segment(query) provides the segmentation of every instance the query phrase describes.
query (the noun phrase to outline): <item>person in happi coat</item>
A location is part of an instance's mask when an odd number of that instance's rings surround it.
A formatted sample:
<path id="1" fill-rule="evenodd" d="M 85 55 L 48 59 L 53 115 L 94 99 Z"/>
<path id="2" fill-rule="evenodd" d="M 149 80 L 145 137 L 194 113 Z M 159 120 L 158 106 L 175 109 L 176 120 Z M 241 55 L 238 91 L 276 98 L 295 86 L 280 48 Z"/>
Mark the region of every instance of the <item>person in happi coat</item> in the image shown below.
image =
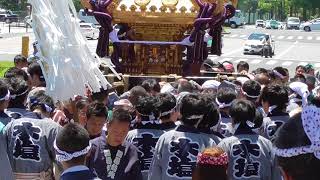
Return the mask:
<path id="1" fill-rule="evenodd" d="M 139 152 L 139 157 L 141 165 L 141 169 L 145 180 L 147 179 L 152 159 L 153 159 L 154 149 L 159 138 L 162 134 L 176 127 L 175 122 L 178 116 L 178 114 L 175 109 L 176 107 L 176 100 L 174 96 L 170 94 L 158 94 L 157 98 L 151 97 L 140 98 L 136 107 L 136 111 L 138 112 L 138 117 L 143 119 L 140 123 L 136 124 L 136 129 L 132 130 L 128 133 L 127 140 L 132 143 L 138 148 Z M 159 110 L 160 122 L 149 121 L 148 117 L 153 115 L 157 109 L 158 112 Z M 141 116 L 142 113 L 146 116 Z M 158 98 L 158 101 L 154 100 Z"/>
<path id="2" fill-rule="evenodd" d="M 3 79 L 0 79 L 0 132 L 2 132 L 2 130 L 5 126 L 6 125 L 11 121 L 11 119 L 5 112 L 9 104 L 10 98 L 10 92 L 6 83 Z"/>
<path id="3" fill-rule="evenodd" d="M 180 112 L 182 116 L 181 121 L 182 124 L 177 127 L 173 130 L 167 132 L 162 135 L 159 139 L 156 145 L 152 163 L 149 171 L 148 178 L 150 180 L 159 180 L 163 179 L 168 180 L 188 179 L 191 180 L 193 171 L 195 166 L 198 153 L 202 152 L 205 148 L 214 146 L 218 143 L 213 140 L 213 139 L 206 135 L 201 133 L 197 128 L 198 124 L 200 124 L 206 112 L 206 106 L 205 102 L 202 97 L 198 94 L 186 94 L 181 101 L 181 105 Z"/>
<path id="4" fill-rule="evenodd" d="M 108 112 L 106 107 L 103 103 L 96 101 L 88 105 L 86 115 L 87 119 L 86 123 L 85 128 L 88 132 L 90 136 L 90 139 L 93 139 L 105 135 L 103 128 L 105 125 L 107 120 Z"/>
<path id="5" fill-rule="evenodd" d="M 91 171 L 95 173 L 100 179 L 107 180 L 142 180 L 142 175 L 140 166 L 140 162 L 138 156 L 138 149 L 131 143 L 124 141 L 129 131 L 131 119 L 130 112 L 122 108 L 115 108 L 112 112 L 108 121 L 107 126 L 108 131 L 106 136 L 101 136 L 93 140 L 92 141 L 92 147 L 91 152 L 89 156 L 87 164 Z"/>
<path id="6" fill-rule="evenodd" d="M 92 173 L 86 165 L 85 167 L 85 159 L 91 148 L 91 144 L 89 143 L 90 139 L 88 132 L 79 124 L 74 123 L 70 123 L 64 126 L 57 136 L 54 146 L 56 151 L 56 158 L 62 165 L 64 170 L 61 175 L 60 180 L 91 180 L 98 179 L 93 172 Z"/>
<path id="7" fill-rule="evenodd" d="M 60 130 L 62 128 L 50 118 L 53 114 L 54 104 L 52 98 L 46 95 L 44 91 L 40 91 L 31 96 L 29 100 L 28 99 L 30 110 L 38 116 L 38 119 L 23 117 L 10 122 L 3 131 L 6 140 L 8 156 L 14 173 L 15 179 L 22 179 L 27 180 L 42 179 L 49 180 L 53 179 L 53 165 L 55 162 L 55 153 L 53 145 L 56 136 Z"/>
<path id="8" fill-rule="evenodd" d="M 230 114 L 232 118 L 232 124 L 235 130 L 235 132 L 233 136 L 224 139 L 219 143 L 218 147 L 222 148 L 229 156 L 228 173 L 228 179 L 233 180 L 239 179 L 261 180 L 281 180 L 280 171 L 276 165 L 274 155 L 272 149 L 272 145 L 271 141 L 255 133 L 252 129 L 256 128 L 255 127 L 255 122 L 256 110 L 254 105 L 250 101 L 246 100 L 236 100 L 230 108 Z"/>
<path id="9" fill-rule="evenodd" d="M 264 125 L 263 129 L 262 134 L 265 138 L 272 140 L 278 129 L 289 120 L 289 115 L 286 111 L 288 101 L 289 103 L 288 91 L 284 85 L 276 84 L 270 84 L 265 87 L 262 91 L 260 99 L 261 99 L 261 103 L 264 110 L 267 115 L 268 116 L 264 118 L 263 126 Z"/>
<path id="10" fill-rule="evenodd" d="M 320 121 L 319 122 L 320 113 L 319 98 L 317 105 L 310 104 L 303 108 L 303 110 L 298 111 L 290 117 L 289 121 L 282 126 L 276 135 L 274 142 L 274 152 L 275 152 L 277 161 L 282 170 L 283 178 L 285 180 L 318 180 L 320 177 L 319 169 L 320 165 L 320 152 L 319 131 Z"/>

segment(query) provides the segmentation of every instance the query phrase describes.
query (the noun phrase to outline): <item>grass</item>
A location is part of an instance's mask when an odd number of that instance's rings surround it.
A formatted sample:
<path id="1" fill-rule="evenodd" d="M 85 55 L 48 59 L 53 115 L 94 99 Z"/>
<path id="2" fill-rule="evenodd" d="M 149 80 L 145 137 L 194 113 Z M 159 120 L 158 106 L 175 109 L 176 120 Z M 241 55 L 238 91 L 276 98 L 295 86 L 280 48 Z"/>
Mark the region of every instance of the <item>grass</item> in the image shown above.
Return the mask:
<path id="1" fill-rule="evenodd" d="M 1 79 L 4 75 L 4 74 L 9 68 L 14 66 L 14 63 L 11 61 L 0 61 L 0 77 Z"/>

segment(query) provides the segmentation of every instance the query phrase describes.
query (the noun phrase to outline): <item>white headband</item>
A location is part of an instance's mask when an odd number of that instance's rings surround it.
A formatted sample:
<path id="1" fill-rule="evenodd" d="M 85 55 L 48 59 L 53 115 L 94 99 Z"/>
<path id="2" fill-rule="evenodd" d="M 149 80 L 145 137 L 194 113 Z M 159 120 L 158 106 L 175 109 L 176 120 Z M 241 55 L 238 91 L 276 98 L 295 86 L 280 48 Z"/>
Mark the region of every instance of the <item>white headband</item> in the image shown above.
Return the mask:
<path id="1" fill-rule="evenodd" d="M 282 74 L 275 70 L 273 70 L 273 73 L 278 77 L 281 79 L 284 79 L 286 77 L 282 75 Z"/>
<path id="2" fill-rule="evenodd" d="M 320 109 L 315 106 L 311 105 L 313 106 L 306 106 L 303 110 L 301 115 L 303 127 L 306 134 L 311 142 L 311 146 L 305 146 L 287 149 L 281 149 L 274 147 L 275 154 L 278 156 L 283 157 L 290 157 L 297 156 L 303 154 L 314 153 L 315 157 L 319 159 L 320 159 L 320 130 L 319 132 L 320 126 Z"/>
<path id="3" fill-rule="evenodd" d="M 74 158 L 75 158 L 85 155 L 90 151 L 91 147 L 91 143 L 89 141 L 89 145 L 84 149 L 83 150 L 71 153 L 66 152 L 59 149 L 56 144 L 56 139 L 54 142 L 54 147 L 57 153 L 56 154 L 56 159 L 58 162 L 62 162 L 69 161 Z"/>
<path id="4" fill-rule="evenodd" d="M 241 88 L 243 94 L 248 97 L 251 98 L 255 99 L 259 97 L 259 95 L 255 96 L 254 95 L 250 95 Z"/>
<path id="5" fill-rule="evenodd" d="M 10 98 L 10 91 L 8 90 L 6 95 L 4 97 L 0 98 L 0 101 L 8 101 Z"/>
<path id="6" fill-rule="evenodd" d="M 219 102 L 218 98 L 215 99 L 215 100 L 217 104 L 219 107 L 219 109 L 224 109 L 222 108 L 230 107 L 232 105 L 233 101 L 229 103 L 228 104 Z"/>
<path id="7" fill-rule="evenodd" d="M 170 110 L 165 112 L 161 112 L 160 117 L 162 117 L 170 114 L 176 111 L 176 107 L 178 106 L 176 106 Z"/>
<path id="8" fill-rule="evenodd" d="M 19 94 L 14 94 L 10 96 L 12 99 L 16 99 L 15 98 L 23 95 L 26 94 L 29 90 L 27 88 L 27 90 Z"/>
<path id="9" fill-rule="evenodd" d="M 190 120 L 197 119 L 201 119 L 205 116 L 203 115 L 194 115 L 184 118 Z"/>

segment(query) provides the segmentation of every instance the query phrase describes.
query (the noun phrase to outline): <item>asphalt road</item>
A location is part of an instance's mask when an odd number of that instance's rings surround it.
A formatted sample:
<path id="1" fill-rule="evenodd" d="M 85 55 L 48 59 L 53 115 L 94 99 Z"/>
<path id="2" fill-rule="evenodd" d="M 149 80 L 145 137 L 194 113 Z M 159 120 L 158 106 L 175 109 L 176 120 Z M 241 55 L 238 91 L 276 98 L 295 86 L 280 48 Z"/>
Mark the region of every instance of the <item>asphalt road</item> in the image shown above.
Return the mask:
<path id="1" fill-rule="evenodd" d="M 223 39 L 223 55 L 220 57 L 214 56 L 210 56 L 210 59 L 217 61 L 230 61 L 236 64 L 240 61 L 247 61 L 250 65 L 251 70 L 255 69 L 259 67 L 270 68 L 280 66 L 288 68 L 291 74 L 294 72 L 296 66 L 300 64 L 304 65 L 308 63 L 314 64 L 316 68 L 320 70 L 320 31 L 316 32 L 305 32 L 298 30 L 273 30 L 257 29 L 251 26 L 244 27 L 246 28 L 230 29 L 231 33 L 224 36 Z M 263 32 L 271 34 L 276 44 L 275 55 L 272 59 L 268 58 L 264 58 L 258 55 L 243 55 L 243 46 L 247 37 L 254 32 Z M 15 32 L 11 34 L 0 34 L 0 52 L 0 60 L 12 60 L 15 55 L 21 53 L 21 38 L 24 34 L 30 37 L 30 51 L 32 51 L 31 43 L 35 40 L 33 33 L 23 33 L 24 30 L 14 29 Z M 88 40 L 88 48 L 95 52 L 97 40 Z"/>

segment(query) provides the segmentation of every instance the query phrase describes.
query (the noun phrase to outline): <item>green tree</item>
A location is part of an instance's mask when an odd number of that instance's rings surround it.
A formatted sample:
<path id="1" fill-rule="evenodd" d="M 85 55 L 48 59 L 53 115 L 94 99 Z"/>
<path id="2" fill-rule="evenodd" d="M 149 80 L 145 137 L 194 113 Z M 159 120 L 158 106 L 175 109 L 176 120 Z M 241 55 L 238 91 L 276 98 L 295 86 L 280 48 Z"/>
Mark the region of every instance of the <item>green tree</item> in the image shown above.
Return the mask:
<path id="1" fill-rule="evenodd" d="M 27 6 L 27 0 L 0 0 L 0 7 L 4 9 L 15 11 L 23 11 L 27 9 L 26 4 Z"/>
<path id="2" fill-rule="evenodd" d="M 81 0 L 73 0 L 73 2 L 77 11 L 78 11 L 83 8 L 81 4 Z"/>

